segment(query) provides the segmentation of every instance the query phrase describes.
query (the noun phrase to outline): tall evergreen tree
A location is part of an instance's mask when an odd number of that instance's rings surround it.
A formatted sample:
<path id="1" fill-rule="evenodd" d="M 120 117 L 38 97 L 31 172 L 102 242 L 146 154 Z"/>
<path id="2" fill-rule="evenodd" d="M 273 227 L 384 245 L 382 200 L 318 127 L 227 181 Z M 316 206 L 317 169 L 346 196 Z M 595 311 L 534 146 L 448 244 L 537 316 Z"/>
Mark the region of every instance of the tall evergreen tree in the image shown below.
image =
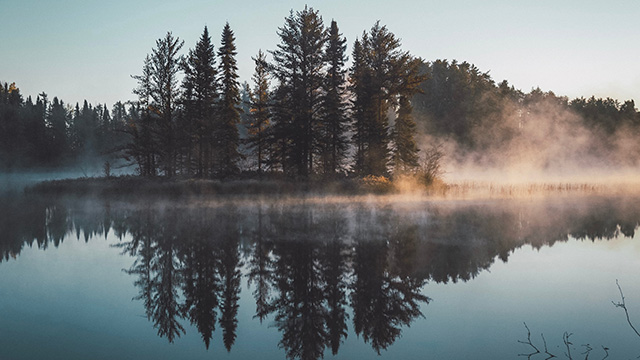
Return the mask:
<path id="1" fill-rule="evenodd" d="M 416 124 L 413 115 L 413 108 L 411 101 L 415 94 L 422 92 L 420 86 L 427 78 L 426 74 L 421 71 L 423 61 L 419 58 L 414 58 L 407 53 L 400 59 L 400 65 L 401 83 L 399 84 L 396 116 L 393 133 L 393 153 L 392 164 L 394 168 L 394 173 L 410 172 L 416 169 L 419 165 L 418 147 L 415 139 L 416 129 Z"/>
<path id="2" fill-rule="evenodd" d="M 199 177 L 209 176 L 212 172 L 213 140 L 216 101 L 218 97 L 217 82 L 216 56 L 207 27 L 205 26 L 203 33 L 195 48 L 191 50 L 184 65 L 185 75 L 183 84 L 184 94 L 184 113 L 186 133 L 186 151 L 188 167 L 191 168 L 192 154 L 195 169 L 194 174 Z"/>
<path id="3" fill-rule="evenodd" d="M 222 33 L 221 46 L 218 51 L 218 55 L 220 59 L 219 69 L 220 85 L 220 98 L 218 110 L 218 121 L 215 138 L 218 156 L 217 162 L 219 163 L 218 175 L 224 177 L 236 173 L 238 169 L 237 163 L 240 157 L 238 150 L 239 140 L 237 125 L 240 121 L 239 105 L 240 103 L 240 96 L 237 70 L 235 38 L 234 34 L 230 27 L 229 23 L 226 23 Z"/>
<path id="4" fill-rule="evenodd" d="M 351 70 L 351 76 L 353 85 L 354 101 L 354 118 L 356 126 L 355 138 L 358 152 L 356 162 L 358 172 L 362 174 L 384 175 L 388 173 L 389 160 L 391 160 L 390 133 L 388 114 L 393 105 L 397 104 L 398 96 L 409 92 L 409 83 L 413 84 L 414 79 L 409 79 L 408 75 L 416 75 L 411 71 L 415 68 L 414 59 L 408 53 L 400 50 L 400 40 L 384 26 L 377 21 L 368 33 L 363 33 L 362 37 L 354 46 L 354 63 Z"/>
<path id="5" fill-rule="evenodd" d="M 373 117 L 373 110 L 371 90 L 371 81 L 372 77 L 371 70 L 367 63 L 365 50 L 359 39 L 355 39 L 352 55 L 353 63 L 350 72 L 350 90 L 352 94 L 351 104 L 353 123 L 353 140 L 355 147 L 355 172 L 362 175 L 366 174 L 365 163 L 365 159 L 368 153 L 368 142 L 370 127 L 369 122 Z"/>
<path id="6" fill-rule="evenodd" d="M 138 87 L 132 91 L 138 96 L 138 104 L 139 111 L 132 111 L 131 122 L 127 128 L 128 132 L 131 136 L 131 141 L 125 151 L 125 159 L 133 158 L 138 165 L 138 170 L 141 175 L 146 176 L 155 176 L 157 173 L 157 145 L 155 139 L 156 117 L 152 116 L 152 77 L 153 72 L 151 56 L 147 55 L 144 62 L 142 75 L 131 76 L 138 81 Z"/>
<path id="7" fill-rule="evenodd" d="M 394 139 L 393 159 L 394 173 L 404 173 L 412 171 L 419 166 L 418 159 L 418 148 L 414 136 L 416 129 L 416 125 L 411 114 L 412 108 L 410 101 L 406 96 L 400 96 L 399 101 L 397 116 L 394 127 Z"/>
<path id="8" fill-rule="evenodd" d="M 327 70 L 324 81 L 324 94 L 322 100 L 322 115 L 320 136 L 320 147 L 323 171 L 326 175 L 332 175 L 343 169 L 346 152 L 348 148 L 348 139 L 346 133 L 348 122 L 346 111 L 345 97 L 346 83 L 344 64 L 347 59 L 345 54 L 346 48 L 346 40 L 340 33 L 336 21 L 332 19 L 328 35 L 327 46 L 325 52 L 325 60 L 327 64 Z"/>
<path id="9" fill-rule="evenodd" d="M 291 167 L 283 166 L 297 176 L 306 177 L 313 172 L 314 156 L 316 149 L 317 131 L 321 101 L 324 61 L 324 46 L 326 42 L 326 35 L 321 16 L 311 8 L 294 13 L 293 10 L 285 20 L 285 25 L 279 29 L 278 34 L 281 41 L 276 50 L 272 52 L 274 63 L 272 67 L 272 72 L 278 83 L 275 95 L 277 123 L 278 130 L 277 135 L 282 137 L 283 150 L 287 152 L 282 156 L 284 162 L 290 162 Z"/>
<path id="10" fill-rule="evenodd" d="M 67 112 L 63 102 L 56 97 L 54 97 L 49 109 L 50 116 L 49 121 L 51 132 L 51 145 L 50 150 L 53 158 L 52 160 L 59 163 L 65 155 L 67 155 L 68 146 L 67 129 Z"/>
<path id="11" fill-rule="evenodd" d="M 254 150 L 257 163 L 257 169 L 259 176 L 262 174 L 268 143 L 267 131 L 270 124 L 270 115 L 269 106 L 270 101 L 268 71 L 268 66 L 265 55 L 260 49 L 256 58 L 252 58 L 255 64 L 255 71 L 252 78 L 254 83 L 254 88 L 251 94 L 251 103 L 250 111 L 252 120 L 248 129 L 249 133 L 248 141 L 250 145 Z"/>
<path id="12" fill-rule="evenodd" d="M 176 169 L 177 153 L 176 124 L 178 101 L 180 94 L 180 89 L 178 85 L 178 74 L 181 70 L 182 56 L 177 54 L 185 43 L 168 31 L 165 37 L 156 41 L 156 47 L 151 54 L 151 94 L 152 102 L 150 106 L 152 112 L 157 118 L 157 131 L 159 144 L 158 149 L 160 165 L 164 175 L 170 177 L 175 175 Z"/>
<path id="13" fill-rule="evenodd" d="M 14 83 L 10 84 L 4 82 L 4 87 L 0 85 L 0 168 L 6 168 L 20 165 L 19 162 L 25 161 L 26 135 L 24 128 L 23 107 L 26 107 L 19 90 Z"/>

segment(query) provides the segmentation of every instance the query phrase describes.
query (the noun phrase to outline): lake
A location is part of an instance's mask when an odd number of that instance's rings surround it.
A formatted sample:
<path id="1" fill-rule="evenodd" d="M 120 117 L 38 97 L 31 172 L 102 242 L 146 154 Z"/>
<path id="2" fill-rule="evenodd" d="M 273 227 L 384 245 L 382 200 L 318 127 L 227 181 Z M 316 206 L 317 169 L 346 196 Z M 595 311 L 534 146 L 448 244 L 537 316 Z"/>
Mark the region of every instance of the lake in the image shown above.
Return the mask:
<path id="1" fill-rule="evenodd" d="M 45 197 L 32 196 L 4 196 L 0 205 L 0 359 L 249 359 L 333 359 L 482 359 L 547 358 L 545 351 L 560 358 L 625 359 L 640 356 L 640 338 L 626 321 L 625 310 L 612 304 L 622 301 L 616 280 L 622 289 L 631 321 L 640 328 L 640 234 L 640 198 L 608 196 L 564 196 L 502 200 L 435 200 L 401 197 L 202 199 L 195 202 L 144 199 L 130 200 L 86 197 Z"/>

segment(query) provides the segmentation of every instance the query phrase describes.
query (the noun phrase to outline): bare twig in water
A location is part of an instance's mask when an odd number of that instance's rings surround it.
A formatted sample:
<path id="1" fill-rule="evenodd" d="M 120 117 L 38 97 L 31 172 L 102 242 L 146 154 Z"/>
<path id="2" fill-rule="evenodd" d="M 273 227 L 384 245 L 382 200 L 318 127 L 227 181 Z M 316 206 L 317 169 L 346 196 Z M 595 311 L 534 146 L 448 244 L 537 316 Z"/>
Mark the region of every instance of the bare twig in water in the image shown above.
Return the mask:
<path id="1" fill-rule="evenodd" d="M 606 359 L 607 357 L 608 359 L 609 354 L 608 352 L 609 348 L 604 346 L 602 346 L 602 348 L 606 355 L 605 356 L 602 360 Z"/>
<path id="2" fill-rule="evenodd" d="M 565 354 L 565 356 L 571 360 L 572 360 L 572 356 L 570 350 L 570 345 L 573 345 L 573 343 L 571 343 L 569 339 L 573 334 L 573 333 L 564 332 L 563 337 L 563 341 L 567 349 L 567 351 Z"/>
<path id="3" fill-rule="evenodd" d="M 586 355 L 585 358 L 585 360 L 588 360 L 590 352 L 594 349 L 589 345 L 591 344 L 583 344 L 582 346 L 586 348 L 585 350 L 586 351 L 582 353 L 582 355 Z"/>
<path id="4" fill-rule="evenodd" d="M 625 298 L 622 290 L 617 279 L 616 280 L 616 284 L 619 290 L 621 298 L 621 302 L 615 303 L 617 302 L 612 301 L 613 305 L 615 306 L 623 309 L 625 313 L 627 321 L 629 325 L 640 338 L 640 334 L 631 321 L 630 318 L 627 307 L 626 308 Z"/>
<path id="5" fill-rule="evenodd" d="M 545 359 L 546 360 L 550 359 L 555 357 L 557 356 L 553 354 L 548 351 L 546 340 L 543 333 L 541 333 L 541 335 L 543 342 L 545 351 L 545 355 L 546 354 L 550 356 Z"/>
<path id="6" fill-rule="evenodd" d="M 520 354 L 517 356 L 527 356 L 528 359 L 531 359 L 532 356 L 540 353 L 539 349 L 531 342 L 531 334 L 530 330 L 527 325 L 524 321 L 524 325 L 527 330 L 527 341 L 518 340 L 518 342 L 524 344 L 528 345 L 534 349 L 536 351 L 529 354 Z"/>

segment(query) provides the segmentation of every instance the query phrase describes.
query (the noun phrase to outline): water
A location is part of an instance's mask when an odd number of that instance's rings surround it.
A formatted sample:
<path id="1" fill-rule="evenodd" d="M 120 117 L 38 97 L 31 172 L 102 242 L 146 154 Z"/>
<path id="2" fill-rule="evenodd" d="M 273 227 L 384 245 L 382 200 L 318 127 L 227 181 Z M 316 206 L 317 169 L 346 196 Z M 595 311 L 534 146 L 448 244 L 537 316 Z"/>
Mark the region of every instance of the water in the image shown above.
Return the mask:
<path id="1" fill-rule="evenodd" d="M 619 280 L 632 321 L 640 327 L 639 241 L 640 199 L 598 196 L 516 200 L 457 201 L 427 201 L 381 198 L 359 198 L 184 202 L 82 198 L 6 197 L 0 207 L 0 359 L 211 359 L 282 358 L 395 359 L 504 359 L 525 358 L 536 350 L 526 344 L 528 327 L 532 344 L 542 351 L 530 359 L 545 359 L 544 349 L 562 359 L 568 351 L 562 336 L 568 333 L 572 359 L 583 359 L 589 343 L 589 358 L 634 358 L 640 354 L 640 339 L 626 321 L 624 310 L 611 304 L 621 300 L 615 280 Z"/>

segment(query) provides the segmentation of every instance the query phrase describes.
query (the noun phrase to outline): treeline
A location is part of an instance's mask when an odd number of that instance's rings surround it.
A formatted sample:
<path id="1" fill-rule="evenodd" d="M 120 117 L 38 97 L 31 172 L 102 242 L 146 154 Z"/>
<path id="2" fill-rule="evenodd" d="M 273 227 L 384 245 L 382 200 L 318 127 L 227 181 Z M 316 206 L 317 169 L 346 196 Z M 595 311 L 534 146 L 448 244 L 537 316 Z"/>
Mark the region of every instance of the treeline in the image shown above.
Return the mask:
<path id="1" fill-rule="evenodd" d="M 24 99 L 15 84 L 4 83 L 0 88 L 0 169 L 57 168 L 95 161 L 95 159 L 108 159 L 114 148 L 125 143 L 127 139 L 122 131 L 130 117 L 130 112 L 135 106 L 127 110 L 124 104 L 120 102 L 116 103 L 110 112 L 106 104 L 100 104 L 94 107 L 85 100 L 81 107 L 77 102 L 74 107 L 55 97 L 51 101 L 46 93 L 39 94 L 34 101 L 30 96 Z"/>
<path id="2" fill-rule="evenodd" d="M 377 23 L 354 42 L 352 68 L 346 68 L 347 54 L 346 40 L 341 34 L 335 20 L 326 28 L 318 12 L 309 7 L 301 11 L 291 12 L 277 32 L 281 42 L 271 51 L 272 61 L 261 51 L 254 57 L 255 69 L 251 85 L 247 84 L 241 89 L 237 79 L 235 37 L 228 23 L 224 28 L 220 47 L 216 53 L 206 26 L 200 39 L 186 57 L 178 54 L 184 43 L 170 33 L 157 41 L 156 46 L 145 61 L 142 75 L 135 76 L 140 86 L 134 91 L 139 97 L 142 112 L 128 127 L 133 140 L 125 150 L 125 156 L 137 164 L 141 174 L 147 176 L 227 177 L 239 173 L 242 159 L 245 168 L 261 174 L 265 171 L 283 173 L 291 177 L 305 178 L 315 174 L 332 177 L 351 171 L 359 175 L 386 175 L 391 172 L 410 171 L 418 167 L 418 150 L 414 138 L 415 124 L 411 116 L 410 97 L 418 91 L 418 86 L 425 77 L 419 73 L 420 60 L 400 49 L 400 41 L 384 26 Z M 245 115 L 246 136 L 241 140 L 238 127 Z M 395 114 L 395 125 L 390 125 L 390 113 Z"/>
<path id="3" fill-rule="evenodd" d="M 253 58 L 255 66 L 251 84 L 238 82 L 235 36 L 228 23 L 223 28 L 220 45 L 215 49 L 207 27 L 193 48 L 183 55 L 184 42 L 169 32 L 159 40 L 145 60 L 141 74 L 135 76 L 137 101 L 116 104 L 109 113 L 106 105 L 71 107 L 55 98 L 50 102 L 44 93 L 24 101 L 14 84 L 0 88 L 0 168 L 66 165 L 90 159 L 100 163 L 118 158 L 145 176 L 228 178 L 242 173 L 257 177 L 281 174 L 292 178 L 356 176 L 386 176 L 417 171 L 431 146 L 449 140 L 457 145 L 446 156 L 464 158 L 469 154 L 522 153 L 523 149 L 537 149 L 561 163 L 567 159 L 591 156 L 615 165 L 634 165 L 640 158 L 640 147 L 632 139 L 640 134 L 640 116 L 633 101 L 595 98 L 573 100 L 535 88 L 527 94 L 503 81 L 499 83 L 470 63 L 442 60 L 427 62 L 401 49 L 400 39 L 378 22 L 356 39 L 348 55 L 347 42 L 334 20 L 326 26 L 318 11 L 307 8 L 291 12 L 277 32 L 280 40 L 274 50 L 260 51 Z"/>
<path id="4" fill-rule="evenodd" d="M 640 135 L 640 116 L 632 99 L 623 102 L 610 98 L 603 99 L 594 97 L 572 99 L 536 88 L 526 93 L 511 86 L 506 80 L 496 83 L 489 74 L 466 62 L 437 60 L 421 65 L 421 72 L 426 74 L 426 80 L 419 85 L 420 93 L 413 97 L 414 115 L 421 133 L 426 134 L 436 139 L 452 139 L 458 146 L 459 154 L 447 154 L 462 157 L 473 151 L 488 153 L 492 150 L 522 151 L 517 146 L 527 139 L 538 141 L 537 150 L 543 151 L 550 146 L 550 139 L 565 143 L 565 147 L 581 152 L 578 156 L 592 155 L 601 157 L 605 154 L 618 165 L 622 164 L 637 163 L 640 158 L 640 146 L 619 149 L 621 137 L 629 140 Z M 588 143 L 578 149 L 574 146 L 580 139 Z"/>

